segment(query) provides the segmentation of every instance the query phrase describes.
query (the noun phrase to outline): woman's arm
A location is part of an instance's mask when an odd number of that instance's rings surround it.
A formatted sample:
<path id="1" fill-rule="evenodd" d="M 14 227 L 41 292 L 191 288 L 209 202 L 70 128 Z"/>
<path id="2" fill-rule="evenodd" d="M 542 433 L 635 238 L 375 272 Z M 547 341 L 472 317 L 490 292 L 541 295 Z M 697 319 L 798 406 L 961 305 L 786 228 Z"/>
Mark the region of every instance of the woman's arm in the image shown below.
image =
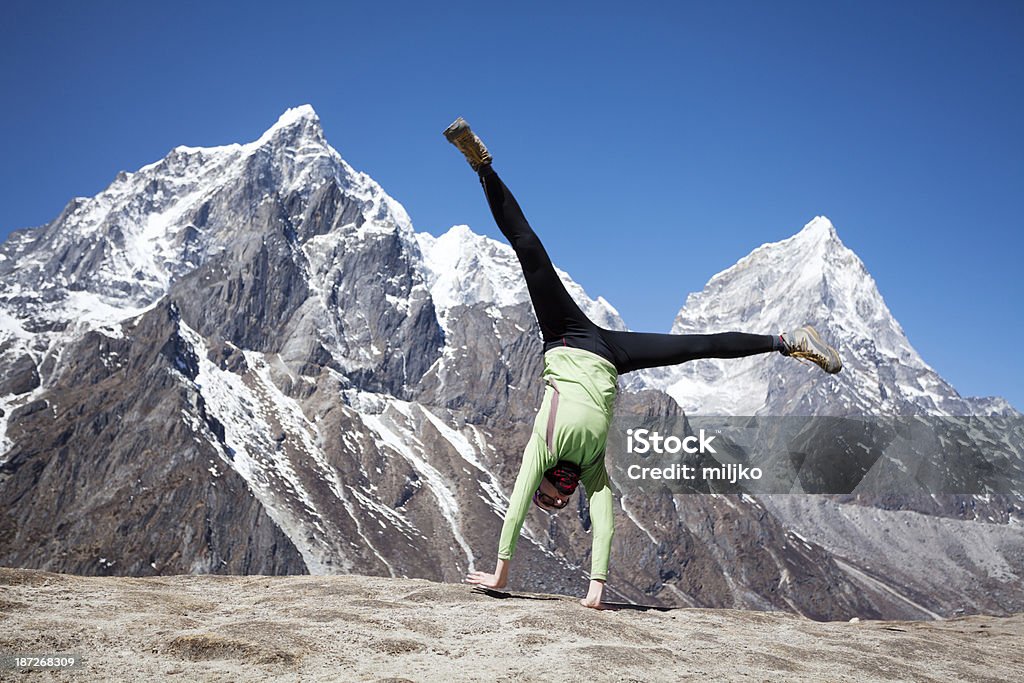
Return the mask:
<path id="1" fill-rule="evenodd" d="M 499 541 L 497 566 L 493 574 L 477 571 L 469 573 L 466 577 L 467 582 L 490 588 L 503 588 L 507 582 L 510 561 L 514 553 L 522 526 L 529 511 L 533 495 L 539 485 L 550 459 L 543 438 L 534 430 L 524 451 L 523 459 L 505 516 Z"/>
<path id="2" fill-rule="evenodd" d="M 506 512 L 499 541 L 498 559 L 510 560 L 514 554 L 523 524 L 532 504 L 533 495 L 537 489 L 547 468 L 554 464 L 548 452 L 543 437 L 534 429 L 524 451 L 523 459 Z M 549 398 L 546 398 L 541 411 L 547 408 Z"/>
<path id="3" fill-rule="evenodd" d="M 607 575 L 610 550 L 614 527 L 614 519 L 613 510 L 614 502 L 603 456 L 596 462 L 582 473 L 581 480 L 586 491 L 589 505 L 593 536 L 592 551 L 591 579 L 587 597 L 580 602 L 583 606 L 601 609 L 604 586 Z"/>

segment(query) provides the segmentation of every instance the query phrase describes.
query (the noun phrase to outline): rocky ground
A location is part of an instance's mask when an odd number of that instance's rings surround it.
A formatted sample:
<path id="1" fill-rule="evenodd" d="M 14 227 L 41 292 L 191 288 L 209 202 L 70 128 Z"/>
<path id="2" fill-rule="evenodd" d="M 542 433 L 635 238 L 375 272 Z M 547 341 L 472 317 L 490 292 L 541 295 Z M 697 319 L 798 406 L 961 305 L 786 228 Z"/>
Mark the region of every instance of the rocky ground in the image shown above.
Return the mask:
<path id="1" fill-rule="evenodd" d="M 699 609 L 593 611 L 580 607 L 574 598 L 547 595 L 475 593 L 466 585 L 358 576 L 247 576 L 183 575 L 145 578 L 87 577 L 0 567 L 0 655 L 74 652 L 86 660 L 81 670 L 0 674 L 4 680 L 336 681 L 340 680 L 513 681 L 584 677 L 588 680 L 900 681 L 1020 681 L 1024 666 L 1024 613 L 1005 618 L 974 616 L 938 622 L 816 622 L 784 613 Z"/>

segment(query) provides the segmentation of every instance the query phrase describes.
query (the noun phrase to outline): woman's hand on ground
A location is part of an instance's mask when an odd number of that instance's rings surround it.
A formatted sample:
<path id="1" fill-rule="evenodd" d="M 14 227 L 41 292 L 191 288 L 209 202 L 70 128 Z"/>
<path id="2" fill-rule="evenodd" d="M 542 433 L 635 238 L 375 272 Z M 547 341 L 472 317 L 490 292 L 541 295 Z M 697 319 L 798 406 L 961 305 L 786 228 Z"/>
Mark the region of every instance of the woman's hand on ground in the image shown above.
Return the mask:
<path id="1" fill-rule="evenodd" d="M 505 587 L 506 581 L 497 574 L 493 574 L 479 571 L 470 572 L 465 578 L 465 582 L 492 589 L 499 589 Z"/>
<path id="2" fill-rule="evenodd" d="M 602 601 L 604 588 L 604 581 L 598 580 L 591 580 L 589 587 L 587 596 L 579 601 L 582 606 L 594 609 L 608 609 L 608 606 L 604 605 Z"/>
<path id="3" fill-rule="evenodd" d="M 499 589 L 505 587 L 507 583 L 509 571 L 509 560 L 498 559 L 496 565 L 495 570 L 493 574 L 479 571 L 472 571 L 465 577 L 464 581 L 473 584 L 486 588 L 493 589 Z"/>

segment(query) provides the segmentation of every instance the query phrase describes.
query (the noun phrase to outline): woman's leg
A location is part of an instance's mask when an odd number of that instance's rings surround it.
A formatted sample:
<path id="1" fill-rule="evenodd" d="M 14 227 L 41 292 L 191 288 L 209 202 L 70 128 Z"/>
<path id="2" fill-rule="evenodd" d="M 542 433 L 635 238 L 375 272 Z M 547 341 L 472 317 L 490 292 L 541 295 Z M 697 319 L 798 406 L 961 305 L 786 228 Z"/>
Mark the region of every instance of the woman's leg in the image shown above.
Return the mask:
<path id="1" fill-rule="evenodd" d="M 628 332 L 601 329 L 600 332 L 611 352 L 613 362 L 620 374 L 640 369 L 678 364 L 700 358 L 735 358 L 777 351 L 783 348 L 782 340 L 776 335 L 762 335 L 734 332 L 712 334 L 684 335 Z"/>
<path id="2" fill-rule="evenodd" d="M 587 318 L 565 289 L 540 241 L 529 225 L 516 201 L 491 166 L 491 154 L 460 116 L 443 134 L 463 153 L 473 169 L 479 173 L 495 221 L 514 249 L 520 262 L 545 344 L 545 350 L 560 344 L 584 349 L 598 354 L 614 363 L 620 374 L 638 369 L 677 364 L 699 358 L 733 358 L 776 351 L 813 362 L 829 373 L 840 372 L 842 364 L 836 350 L 825 343 L 814 329 L 807 326 L 780 336 L 751 334 L 734 332 L 702 335 L 677 335 L 613 331 L 600 328 Z"/>
<path id="3" fill-rule="evenodd" d="M 597 326 L 589 320 L 566 290 L 541 242 L 528 223 L 516 200 L 491 166 L 487 164 L 479 168 L 480 179 L 496 223 L 513 248 L 520 262 L 534 310 L 540 326 L 545 346 L 565 345 L 597 352 L 607 357 L 607 350 L 603 348 Z"/>
<path id="4" fill-rule="evenodd" d="M 626 332 L 601 329 L 589 320 L 565 289 L 539 239 L 530 226 L 514 197 L 490 165 L 486 164 L 479 169 L 480 178 L 496 223 L 516 253 L 521 265 L 546 348 L 562 345 L 588 350 L 612 361 L 620 374 L 643 368 L 677 364 L 698 358 L 731 358 L 769 352 L 781 348 L 779 338 L 773 335 L 755 335 L 736 332 L 704 335 L 680 335 Z"/>

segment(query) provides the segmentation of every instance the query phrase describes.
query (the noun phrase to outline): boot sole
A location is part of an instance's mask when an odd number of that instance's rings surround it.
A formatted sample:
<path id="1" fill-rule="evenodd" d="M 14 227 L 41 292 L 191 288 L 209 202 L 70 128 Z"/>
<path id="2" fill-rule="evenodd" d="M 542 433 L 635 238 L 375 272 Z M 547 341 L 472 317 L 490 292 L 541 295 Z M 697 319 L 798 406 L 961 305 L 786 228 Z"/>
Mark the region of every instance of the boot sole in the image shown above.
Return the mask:
<path id="1" fill-rule="evenodd" d="M 449 142 L 453 142 L 465 132 L 471 130 L 469 125 L 462 117 L 458 117 L 451 125 L 444 130 L 443 134 Z"/>

